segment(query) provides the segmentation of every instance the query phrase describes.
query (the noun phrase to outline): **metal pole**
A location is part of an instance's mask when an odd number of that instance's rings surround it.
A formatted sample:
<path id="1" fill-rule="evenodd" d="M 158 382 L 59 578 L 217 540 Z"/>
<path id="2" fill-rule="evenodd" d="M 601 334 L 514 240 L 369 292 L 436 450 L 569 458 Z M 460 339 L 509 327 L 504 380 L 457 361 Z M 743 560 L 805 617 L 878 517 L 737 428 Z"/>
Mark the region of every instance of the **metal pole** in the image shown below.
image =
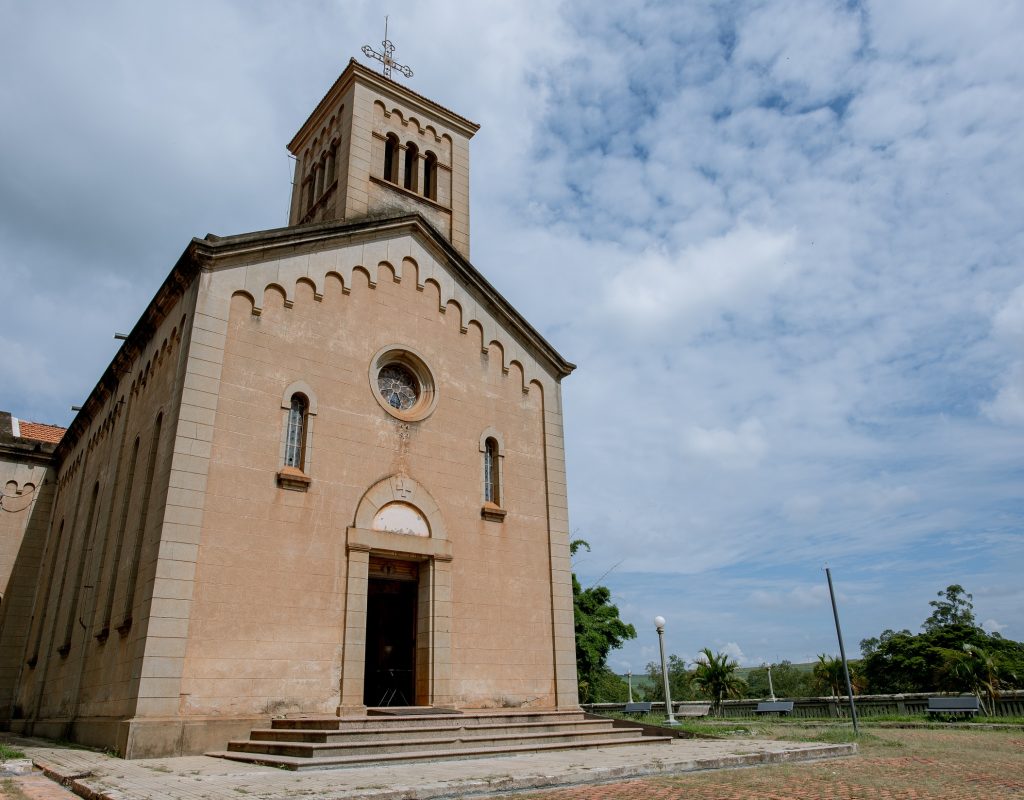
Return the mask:
<path id="1" fill-rule="evenodd" d="M 859 728 L 852 687 L 845 651 L 837 607 L 830 568 L 826 566 L 825 570 L 828 582 L 831 601 L 835 622 L 846 684 L 848 693 L 851 716 L 855 736 L 859 736 Z"/>
<path id="2" fill-rule="evenodd" d="M 631 687 L 631 675 L 632 675 L 631 671 L 627 671 L 628 687 L 628 702 L 631 703 L 633 702 L 633 699 Z"/>
<path id="3" fill-rule="evenodd" d="M 655 620 L 657 632 L 659 637 L 659 644 L 665 701 L 665 705 L 667 713 L 665 724 L 674 726 L 679 724 L 674 717 L 670 694 L 670 689 L 668 673 L 666 662 L 663 638 L 664 628 L 664 620 L 659 617 Z"/>
<path id="4" fill-rule="evenodd" d="M 770 694 L 770 701 L 775 702 L 776 698 L 774 694 L 773 684 L 771 674 L 771 665 L 767 665 L 767 670 L 769 686 Z"/>

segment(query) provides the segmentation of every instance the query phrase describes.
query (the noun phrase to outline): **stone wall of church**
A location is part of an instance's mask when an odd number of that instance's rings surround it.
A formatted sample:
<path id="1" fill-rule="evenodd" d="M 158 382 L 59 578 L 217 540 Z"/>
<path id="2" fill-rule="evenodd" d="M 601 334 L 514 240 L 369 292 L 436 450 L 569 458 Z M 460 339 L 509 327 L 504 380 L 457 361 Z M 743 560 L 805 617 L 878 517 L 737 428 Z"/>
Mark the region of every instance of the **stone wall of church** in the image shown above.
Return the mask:
<path id="1" fill-rule="evenodd" d="M 47 445 L 44 453 L 23 452 L 27 447 L 4 447 L 0 444 L 0 487 L 4 491 L 0 500 L 0 720 L 7 719 L 12 711 L 13 692 L 23 665 L 23 654 L 31 615 L 33 598 L 52 505 L 54 476 L 48 460 L 53 445 Z"/>
<path id="2" fill-rule="evenodd" d="M 89 744 L 117 747 L 123 720 L 135 714 L 147 637 L 151 631 L 151 605 L 175 439 L 185 357 L 181 343 L 187 340 L 194 292 L 173 302 L 145 345 L 99 403 L 81 412 L 86 426 L 69 431 L 72 447 L 61 457 L 45 543 L 45 554 L 30 597 L 33 612 L 16 699 L 15 728 L 45 736 L 71 738 Z"/>
<path id="3" fill-rule="evenodd" d="M 264 715 L 296 711 L 333 713 L 340 704 L 348 580 L 346 538 L 362 495 L 385 476 L 404 472 L 427 490 L 439 508 L 451 546 L 450 585 L 435 587 L 447 597 L 451 618 L 436 621 L 450 633 L 450 675 L 443 676 L 447 701 L 463 707 L 527 706 L 552 708 L 557 702 L 553 603 L 560 603 L 562 629 L 569 563 L 559 564 L 559 598 L 552 600 L 552 539 L 565 549 L 562 501 L 550 526 L 548 459 L 559 462 L 561 450 L 557 383 L 518 350 L 507 333 L 503 348 L 494 332 L 501 326 L 480 308 L 465 311 L 443 298 L 438 281 L 421 278 L 441 268 L 420 248 L 417 262 L 404 257 L 413 247 L 407 239 L 380 245 L 380 255 L 403 267 L 399 272 L 359 245 L 329 256 L 337 263 L 358 260 L 371 266 L 316 274 L 309 255 L 303 277 L 267 285 L 252 276 L 267 273 L 267 264 L 224 269 L 209 275 L 209 303 L 230 302 L 219 372 L 218 395 L 191 603 L 188 647 L 180 684 L 181 715 Z M 374 353 L 391 346 L 415 350 L 434 374 L 439 398 L 434 412 L 421 422 L 404 423 L 388 414 L 376 400 L 370 374 Z M 287 388 L 300 383 L 314 404 L 304 470 L 311 483 L 303 492 L 280 487 Z M 483 519 L 481 435 L 490 428 L 503 439 L 503 522 Z M 280 277 L 288 272 L 283 260 L 271 270 Z M 562 669 L 563 698 L 571 692 Z"/>

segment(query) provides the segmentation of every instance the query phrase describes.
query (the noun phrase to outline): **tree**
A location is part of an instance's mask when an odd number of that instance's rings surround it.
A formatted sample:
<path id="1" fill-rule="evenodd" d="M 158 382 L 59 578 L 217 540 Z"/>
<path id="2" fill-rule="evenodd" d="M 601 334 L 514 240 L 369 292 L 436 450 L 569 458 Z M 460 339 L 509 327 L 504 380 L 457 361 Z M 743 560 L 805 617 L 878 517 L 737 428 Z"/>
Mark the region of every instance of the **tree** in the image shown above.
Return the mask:
<path id="1" fill-rule="evenodd" d="M 1017 676 L 1009 672 L 997 659 L 994 655 L 983 648 L 967 644 L 964 649 L 964 654 L 955 665 L 953 673 L 962 683 L 964 687 L 980 698 L 983 713 L 995 715 L 997 702 L 1003 689 L 1017 683 Z"/>
<path id="2" fill-rule="evenodd" d="M 687 668 L 685 660 L 671 653 L 668 658 L 667 668 L 668 672 L 670 693 L 673 701 L 693 699 L 692 674 Z M 646 665 L 647 676 L 651 688 L 647 692 L 650 700 L 664 702 L 664 683 L 660 663 L 656 662 L 651 662 Z"/>
<path id="3" fill-rule="evenodd" d="M 787 660 L 771 665 L 771 688 L 778 697 L 786 698 L 809 697 L 813 693 L 811 673 L 800 669 Z M 767 698 L 770 692 L 767 666 L 763 666 L 750 671 L 746 678 L 748 686 L 746 696 L 752 698 Z"/>
<path id="4" fill-rule="evenodd" d="M 618 608 L 610 602 L 611 594 L 607 587 L 597 585 L 583 590 L 574 573 L 572 579 L 576 649 L 578 680 L 581 700 L 585 702 L 595 702 L 597 687 L 608 680 L 606 662 L 609 651 L 618 648 L 626 641 L 636 637 L 635 627 L 620 620 Z M 583 546 L 589 551 L 589 544 L 580 538 L 570 543 L 570 552 L 573 556 Z"/>
<path id="5" fill-rule="evenodd" d="M 724 699 L 742 696 L 746 683 L 734 673 L 739 665 L 730 659 L 726 653 L 714 653 L 708 648 L 704 648 L 697 659 L 693 677 L 694 684 L 710 697 L 712 704 L 712 710 L 715 715 L 720 715 Z"/>
<path id="6" fill-rule="evenodd" d="M 973 611 L 972 594 L 966 592 L 960 584 L 951 584 L 944 590 L 937 593 L 939 600 L 933 600 L 928 603 L 934 610 L 921 626 L 925 632 L 932 632 L 940 628 L 958 625 L 969 627 L 977 627 Z"/>
<path id="7" fill-rule="evenodd" d="M 1024 645 L 995 634 L 989 634 L 976 625 L 970 594 L 956 583 L 938 593 L 939 600 L 931 601 L 932 613 L 922 626 L 923 632 L 914 636 L 908 629 L 898 632 L 888 629 L 878 636 L 863 640 L 861 644 L 862 658 L 860 671 L 869 691 L 878 693 L 923 692 L 941 690 L 959 691 L 965 688 L 986 695 L 979 673 L 985 669 L 980 656 L 969 654 L 980 650 L 991 662 L 999 681 L 995 689 L 1019 685 L 1019 676 L 1024 676 Z"/>
<path id="8" fill-rule="evenodd" d="M 845 693 L 845 676 L 842 659 L 838 657 L 819 654 L 818 660 L 813 669 L 813 681 L 815 689 L 820 693 L 826 693 L 830 696 L 838 696 Z M 851 684 L 855 683 L 852 666 L 851 664 Z"/>

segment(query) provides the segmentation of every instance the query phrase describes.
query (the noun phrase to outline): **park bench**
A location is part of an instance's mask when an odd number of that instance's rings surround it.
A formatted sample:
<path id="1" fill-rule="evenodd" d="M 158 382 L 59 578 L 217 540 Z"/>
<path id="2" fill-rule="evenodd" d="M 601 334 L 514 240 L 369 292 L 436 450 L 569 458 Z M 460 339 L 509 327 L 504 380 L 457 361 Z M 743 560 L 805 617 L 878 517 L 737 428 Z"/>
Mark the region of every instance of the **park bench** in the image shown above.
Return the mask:
<path id="1" fill-rule="evenodd" d="M 678 708 L 674 714 L 679 717 L 703 717 L 708 715 L 711 707 L 710 703 L 704 704 L 680 704 Z"/>
<path id="2" fill-rule="evenodd" d="M 627 714 L 647 714 L 651 712 L 652 706 L 652 702 L 633 702 L 625 704 L 624 713 Z"/>
<path id="3" fill-rule="evenodd" d="M 794 701 L 772 701 L 770 702 L 759 702 L 756 709 L 757 715 L 770 714 L 778 714 L 785 717 L 793 711 L 794 705 Z"/>
<path id="4" fill-rule="evenodd" d="M 960 714 L 971 716 L 978 714 L 980 707 L 979 697 L 971 695 L 953 697 L 928 697 L 927 713 L 930 717 Z"/>

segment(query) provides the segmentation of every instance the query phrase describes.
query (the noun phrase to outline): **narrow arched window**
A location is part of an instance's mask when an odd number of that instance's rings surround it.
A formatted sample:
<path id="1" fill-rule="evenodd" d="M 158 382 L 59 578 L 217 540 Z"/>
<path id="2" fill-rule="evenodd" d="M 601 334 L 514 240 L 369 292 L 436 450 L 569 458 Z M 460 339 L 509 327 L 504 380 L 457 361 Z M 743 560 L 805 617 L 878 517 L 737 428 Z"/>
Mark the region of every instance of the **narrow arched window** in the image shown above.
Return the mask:
<path id="1" fill-rule="evenodd" d="M 305 397 L 296 393 L 292 398 L 288 418 L 285 452 L 285 465 L 302 471 L 304 464 L 304 449 L 305 431 L 307 422 L 308 402 Z"/>
<path id="2" fill-rule="evenodd" d="M 437 200 L 437 157 L 433 152 L 427 151 L 425 155 L 423 185 L 423 195 L 432 200 Z"/>
<path id="3" fill-rule="evenodd" d="M 333 142 L 327 153 L 325 186 L 328 188 L 335 182 L 336 165 L 337 149 L 338 145 L 337 142 Z"/>
<path id="4" fill-rule="evenodd" d="M 418 163 L 418 149 L 416 145 L 409 141 L 406 146 L 404 169 L 404 188 L 411 191 L 417 191 L 418 187 L 418 175 L 417 171 Z"/>
<path id="5" fill-rule="evenodd" d="M 488 438 L 485 443 L 483 471 L 484 489 L 484 501 L 500 506 L 500 494 L 499 455 L 497 442 L 492 438 Z"/>
<path id="6" fill-rule="evenodd" d="M 388 134 L 385 141 L 383 175 L 385 180 L 395 183 L 397 182 L 397 175 L 399 144 L 397 136 L 393 134 Z"/>
<path id="7" fill-rule="evenodd" d="M 307 213 L 313 206 L 315 199 L 314 193 L 315 189 L 314 173 L 311 172 L 310 176 L 307 178 L 305 188 L 305 204 L 304 213 Z"/>
<path id="8" fill-rule="evenodd" d="M 321 197 L 325 188 L 324 179 L 326 172 L 325 168 L 326 164 L 326 155 L 321 159 L 316 168 L 316 182 L 315 195 L 318 200 Z"/>

